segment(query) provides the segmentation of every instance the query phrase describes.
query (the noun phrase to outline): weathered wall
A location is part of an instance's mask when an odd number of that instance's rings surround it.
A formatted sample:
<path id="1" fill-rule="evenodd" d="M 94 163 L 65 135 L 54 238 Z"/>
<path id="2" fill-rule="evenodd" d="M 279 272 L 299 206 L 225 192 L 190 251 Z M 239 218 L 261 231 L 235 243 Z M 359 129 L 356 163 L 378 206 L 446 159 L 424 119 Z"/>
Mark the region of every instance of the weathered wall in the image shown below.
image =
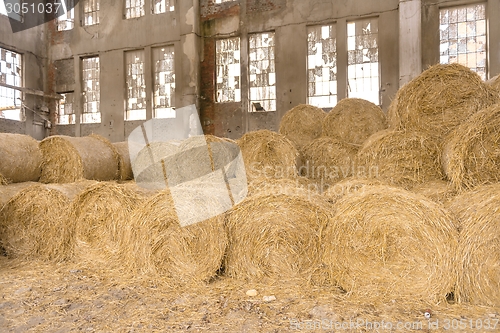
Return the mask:
<path id="1" fill-rule="evenodd" d="M 13 33 L 7 16 L 0 15 L 0 47 L 14 51 L 22 54 L 23 62 L 23 77 L 24 87 L 30 88 L 41 91 L 45 90 L 44 81 L 45 66 L 46 59 L 45 26 L 43 25 L 15 33 Z M 25 110 L 25 116 L 26 120 L 21 122 L 4 119 L 0 119 L 0 132 L 7 132 L 27 134 L 32 136 L 37 139 L 43 139 L 46 133 L 42 120 L 31 111 Z M 25 102 L 26 106 L 32 109 L 37 109 L 46 103 L 42 97 L 25 94 Z"/>
<path id="2" fill-rule="evenodd" d="M 194 0 L 177 1 L 175 11 L 152 15 L 150 7 L 151 1 L 146 1 L 145 16 L 127 20 L 123 18 L 123 1 L 100 1 L 100 25 L 83 27 L 79 24 L 81 19 L 80 3 L 75 8 L 75 28 L 69 31 L 57 32 L 51 42 L 50 57 L 57 68 L 56 87 L 57 92 L 74 91 L 76 97 L 73 106 L 77 113 L 75 129 L 75 135 L 82 136 L 93 132 L 101 135 L 114 142 L 121 141 L 136 127 L 143 121 L 124 121 L 124 113 L 126 93 L 125 88 L 125 67 L 124 52 L 129 50 L 144 49 L 146 57 L 146 67 L 151 57 L 151 47 L 167 45 L 175 45 L 175 60 L 176 80 L 175 104 L 176 108 L 192 104 L 198 104 L 199 72 L 198 1 Z M 101 124 L 80 124 L 81 101 L 81 57 L 96 55 L 100 56 L 100 100 Z M 152 118 L 152 108 L 149 102 L 146 112 L 148 120 Z M 151 86 L 145 92 L 150 103 L 152 94 Z M 66 131 L 66 127 L 57 126 L 56 131 Z M 148 79 L 152 79 L 150 73 Z"/>
<path id="3" fill-rule="evenodd" d="M 282 115 L 291 108 L 307 101 L 307 25 L 337 23 L 337 49 L 346 49 L 345 25 L 348 20 L 364 17 L 379 16 L 379 52 L 382 75 L 381 87 L 382 107 L 387 108 L 399 85 L 398 28 L 398 0 L 382 1 L 333 1 L 315 0 L 311 1 L 277 0 L 244 0 L 216 4 L 211 0 L 200 0 L 200 10 L 203 38 L 203 58 L 201 66 L 201 108 L 202 124 L 205 132 L 223 136 L 239 137 L 243 132 L 265 128 L 277 131 Z M 248 96 L 242 93 L 242 103 L 216 103 L 214 87 L 215 77 L 215 42 L 217 38 L 239 36 L 241 40 L 241 55 L 246 53 L 249 33 L 275 31 L 275 37 L 277 112 L 255 113 L 248 112 Z M 339 99 L 346 97 L 346 69 L 339 65 L 337 74 Z M 248 90 L 247 58 L 242 57 L 241 88 L 243 92 Z M 347 63 L 347 56 L 338 52 L 338 64 Z"/>

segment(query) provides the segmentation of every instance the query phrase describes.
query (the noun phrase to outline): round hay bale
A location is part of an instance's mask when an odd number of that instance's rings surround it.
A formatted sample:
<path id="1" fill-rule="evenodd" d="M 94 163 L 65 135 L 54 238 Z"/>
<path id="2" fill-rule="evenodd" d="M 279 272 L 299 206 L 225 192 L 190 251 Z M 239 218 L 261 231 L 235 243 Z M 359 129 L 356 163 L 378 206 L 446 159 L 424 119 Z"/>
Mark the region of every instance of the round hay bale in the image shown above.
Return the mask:
<path id="1" fill-rule="evenodd" d="M 214 171 L 224 169 L 227 178 L 232 178 L 236 177 L 237 167 L 236 159 L 240 151 L 236 141 L 226 138 L 222 138 L 211 135 L 203 135 L 199 136 L 194 136 L 182 141 L 179 147 L 179 151 L 175 160 L 181 178 L 183 182 L 192 180 L 206 175 Z"/>
<path id="2" fill-rule="evenodd" d="M 499 182 L 500 178 L 500 104 L 496 104 L 478 112 L 472 116 L 466 121 L 455 129 L 445 140 L 442 156 L 443 164 L 443 168 L 448 178 L 457 190 L 466 189 L 471 189 L 478 185 Z"/>
<path id="3" fill-rule="evenodd" d="M 69 208 L 72 198 L 93 182 L 84 181 L 70 184 L 36 184 L 23 189 L 11 198 L 2 211 L 4 218 L 0 220 L 3 224 L 0 228 L 0 241 L 8 256 L 12 258 L 49 260 L 54 261 L 60 261 L 65 260 L 72 256 L 72 225 L 67 218 L 70 212 Z"/>
<path id="4" fill-rule="evenodd" d="M 321 136 L 322 127 L 322 123 L 327 114 L 320 108 L 310 105 L 304 104 L 300 104 L 287 111 L 280 121 L 279 133 L 285 136 L 296 145 L 297 149 L 300 149 L 315 139 Z"/>
<path id="5" fill-rule="evenodd" d="M 302 160 L 299 169 L 299 174 L 312 180 L 318 180 L 323 183 L 332 184 L 350 176 L 354 173 L 357 149 L 351 145 L 344 143 L 337 139 L 330 137 L 320 137 L 304 147 L 302 151 Z"/>
<path id="6" fill-rule="evenodd" d="M 122 231 L 127 224 L 130 215 L 145 199 L 149 195 L 153 193 L 139 187 L 135 183 L 119 184 L 111 182 L 100 182 L 88 187 L 77 195 L 71 203 L 69 220 L 74 233 L 75 257 L 93 265 L 102 265 L 109 266 L 114 262 L 123 236 Z"/>
<path id="7" fill-rule="evenodd" d="M 41 141 L 39 146 L 43 156 L 42 161 L 42 173 L 40 178 L 40 182 L 47 183 L 68 183 L 77 181 L 82 179 L 106 181 L 107 180 L 115 180 L 119 178 L 119 156 L 114 146 L 105 138 L 92 134 L 94 135 L 83 137 L 73 137 L 57 135 L 48 137 Z"/>
<path id="8" fill-rule="evenodd" d="M 385 130 L 376 133 L 368 139 L 358 153 L 358 172 L 363 169 L 369 178 L 377 178 L 391 185 L 401 186 L 406 189 L 410 189 L 416 185 L 435 180 L 440 180 L 444 178 L 441 168 L 440 159 L 440 151 L 439 146 L 435 139 L 422 133 L 416 132 L 408 132 Z"/>
<path id="9" fill-rule="evenodd" d="M 167 142 L 158 141 L 149 143 L 140 150 L 135 158 L 131 162 L 135 181 L 143 186 L 160 190 L 168 186 L 172 186 L 181 182 L 182 181 L 175 161 L 179 148 L 180 142 L 169 141 Z"/>
<path id="10" fill-rule="evenodd" d="M 423 195 L 432 200 L 441 204 L 445 204 L 451 200 L 457 195 L 456 191 L 449 182 L 442 180 L 436 180 L 417 185 L 412 190 L 412 192 Z"/>
<path id="11" fill-rule="evenodd" d="M 460 229 L 459 242 L 456 259 L 458 266 L 458 279 L 456 297 L 459 302 L 465 302 L 475 305 L 482 305 L 500 308 L 500 241 L 498 236 L 500 231 L 500 184 L 478 186 L 474 191 L 466 192 L 454 198 L 447 207 L 452 214 L 458 219 Z"/>
<path id="12" fill-rule="evenodd" d="M 259 130 L 244 134 L 237 142 L 241 150 L 245 166 L 248 180 L 264 176 L 270 178 L 293 178 L 297 176 L 297 164 L 299 160 L 299 153 L 293 143 L 283 135 L 267 130 Z"/>
<path id="13" fill-rule="evenodd" d="M 226 215 L 226 223 L 229 240 L 229 245 L 225 259 L 225 273 L 228 277 L 244 280 L 261 282 L 263 278 L 279 281 L 287 281 L 310 282 L 316 274 L 320 266 L 319 245 L 319 235 L 331 217 L 331 206 L 324 200 L 309 200 L 307 196 L 299 195 L 275 194 L 251 196 L 238 205 Z"/>
<path id="14" fill-rule="evenodd" d="M 26 135 L 6 133 L 0 133 L 0 184 L 15 183 L 33 181 L 38 181 L 40 177 L 41 171 L 42 155 L 39 148 L 38 143 L 35 139 L 30 136 Z"/>
<path id="15" fill-rule="evenodd" d="M 485 83 L 489 85 L 500 93 L 500 74 L 499 74 L 486 81 Z"/>
<path id="16" fill-rule="evenodd" d="M 292 195 L 297 195 L 301 194 L 307 196 L 313 196 L 319 194 L 319 189 L 316 184 L 305 177 L 298 176 L 298 177 L 292 179 L 288 178 L 277 179 L 264 177 L 253 179 L 248 185 L 248 196 L 279 194 L 277 193 Z"/>
<path id="17" fill-rule="evenodd" d="M 398 90 L 395 98 L 389 106 L 388 117 L 389 128 L 396 130 L 418 130 L 441 139 L 470 116 L 483 108 L 496 103 L 499 99 L 499 94 L 490 86 L 484 83 L 479 75 L 466 67 L 456 63 L 454 64 L 438 64 L 430 67 Z"/>
<path id="18" fill-rule="evenodd" d="M 130 180 L 134 178 L 131 161 L 130 160 L 130 156 L 128 142 L 126 141 L 124 142 L 118 142 L 113 144 L 118 154 L 119 160 L 119 168 L 120 180 Z"/>
<path id="19" fill-rule="evenodd" d="M 367 138 L 376 132 L 383 130 L 387 128 L 387 120 L 384 112 L 380 107 L 369 101 L 358 98 L 344 98 L 331 110 L 323 121 L 322 130 L 322 135 L 332 137 L 353 145 L 361 146 Z"/>
<path id="20" fill-rule="evenodd" d="M 367 297 L 384 298 L 410 298 L 434 303 L 446 300 L 447 296 L 454 291 L 456 281 L 455 258 L 458 234 L 447 211 L 441 206 L 422 196 L 401 189 L 388 186 L 374 186 L 345 196 L 336 202 L 334 215 L 323 233 L 323 261 L 328 271 L 329 279 L 347 292 Z"/>
<path id="21" fill-rule="evenodd" d="M 371 178 L 351 177 L 344 179 L 333 185 L 328 188 L 323 194 L 327 201 L 334 204 L 340 199 L 346 195 L 354 192 L 363 191 L 370 188 L 371 186 L 386 185 L 383 181 L 377 179 Z"/>
<path id="22" fill-rule="evenodd" d="M 151 277 L 159 278 L 173 284 L 186 284 L 206 282 L 215 276 L 220 268 L 227 244 L 227 236 L 225 232 L 223 215 L 212 215 L 221 208 L 215 194 L 211 197 L 206 197 L 195 189 L 184 188 L 182 202 L 174 202 L 170 191 L 167 189 L 158 193 L 147 200 L 134 210 L 126 226 L 120 253 L 126 267 L 135 272 L 141 272 Z M 179 214 L 193 211 L 212 217 L 200 222 L 184 226 L 180 220 Z"/>

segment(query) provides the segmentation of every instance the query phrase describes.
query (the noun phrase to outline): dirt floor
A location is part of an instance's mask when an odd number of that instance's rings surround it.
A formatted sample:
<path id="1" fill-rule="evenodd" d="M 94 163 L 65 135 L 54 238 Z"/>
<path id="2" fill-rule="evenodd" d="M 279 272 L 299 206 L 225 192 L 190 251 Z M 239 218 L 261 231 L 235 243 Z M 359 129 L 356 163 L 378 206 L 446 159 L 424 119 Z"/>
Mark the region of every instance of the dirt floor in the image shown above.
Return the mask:
<path id="1" fill-rule="evenodd" d="M 19 262 L 0 256 L 0 332 L 225 332 L 407 332 L 411 331 L 428 332 L 500 332 L 500 309 L 450 304 L 436 306 L 392 300 L 384 303 L 358 301 L 334 288 L 299 288 L 295 286 L 270 283 L 266 285 L 250 284 L 225 278 L 219 278 L 207 285 L 188 290 L 156 285 L 143 279 L 130 280 L 106 274 L 73 264 L 49 264 L 34 262 Z M 254 289 L 259 293 L 252 297 L 245 294 L 250 289 Z M 426 318 L 426 312 L 430 312 L 430 319 Z"/>

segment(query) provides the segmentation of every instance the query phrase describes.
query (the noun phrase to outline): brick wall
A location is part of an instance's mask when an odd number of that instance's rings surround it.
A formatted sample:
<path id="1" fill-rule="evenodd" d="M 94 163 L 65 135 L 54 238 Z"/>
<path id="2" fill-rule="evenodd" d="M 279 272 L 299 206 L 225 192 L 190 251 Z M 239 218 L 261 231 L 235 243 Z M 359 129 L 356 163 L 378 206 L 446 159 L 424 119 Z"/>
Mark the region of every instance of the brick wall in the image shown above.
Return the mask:
<path id="1" fill-rule="evenodd" d="M 10 133 L 25 134 L 26 132 L 26 122 L 6 119 L 0 119 L 0 133 Z"/>

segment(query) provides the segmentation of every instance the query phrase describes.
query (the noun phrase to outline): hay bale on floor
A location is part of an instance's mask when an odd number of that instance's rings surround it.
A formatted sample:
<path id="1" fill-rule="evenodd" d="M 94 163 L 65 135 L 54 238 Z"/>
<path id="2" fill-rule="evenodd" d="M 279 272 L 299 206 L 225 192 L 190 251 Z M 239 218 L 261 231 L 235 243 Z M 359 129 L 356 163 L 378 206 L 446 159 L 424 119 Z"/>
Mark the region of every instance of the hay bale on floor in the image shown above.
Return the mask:
<path id="1" fill-rule="evenodd" d="M 79 261 L 84 261 L 88 264 L 110 266 L 116 261 L 116 257 L 119 250 L 119 245 L 123 237 L 122 231 L 126 226 L 130 215 L 147 197 L 153 193 L 139 187 L 135 183 L 119 184 L 111 182 L 100 182 L 86 188 L 73 199 L 69 210 L 70 212 L 69 220 L 74 233 L 75 258 Z"/>
<path id="2" fill-rule="evenodd" d="M 106 139 L 100 136 L 94 135 L 83 137 L 73 137 L 57 135 L 48 137 L 40 142 L 40 149 L 42 153 L 42 173 L 40 178 L 40 182 L 47 183 L 71 183 L 82 179 L 106 181 L 107 180 L 117 180 L 120 176 L 118 171 L 119 163 L 119 156 L 114 146 Z"/>
<path id="3" fill-rule="evenodd" d="M 332 137 L 353 145 L 361 146 L 367 138 L 376 132 L 383 130 L 387 128 L 387 120 L 384 112 L 380 107 L 369 101 L 358 98 L 344 98 L 331 110 L 323 121 L 322 130 L 322 135 Z"/>
<path id="4" fill-rule="evenodd" d="M 323 194 L 326 199 L 331 203 L 334 204 L 340 199 L 346 195 L 354 192 L 363 191 L 370 188 L 372 186 L 386 185 L 383 181 L 376 179 L 372 178 L 351 177 L 344 179 L 333 185 L 328 188 Z"/>
<path id="5" fill-rule="evenodd" d="M 0 230 L 0 242 L 10 258 L 33 259 L 56 261 L 66 260 L 72 256 L 72 232 L 71 223 L 67 219 L 72 198 L 93 182 L 84 181 L 70 184 L 36 184 L 23 189 L 10 199 L 3 209 Z"/>
<path id="6" fill-rule="evenodd" d="M 371 178 L 377 178 L 389 184 L 403 187 L 406 189 L 411 189 L 416 185 L 435 180 L 442 180 L 444 176 L 441 169 L 439 145 L 434 138 L 418 132 L 406 132 L 385 130 L 376 133 L 368 139 L 358 153 L 357 160 L 359 164 L 357 170 L 369 170 L 366 175 Z"/>
<path id="7" fill-rule="evenodd" d="M 466 67 L 458 64 L 437 64 L 429 68 L 405 85 L 399 89 L 388 110 L 388 118 L 389 128 L 396 130 L 418 130 L 441 139 L 453 129 L 479 110 L 498 102 L 499 94 L 490 86 L 484 83 L 478 74 Z"/>
<path id="8" fill-rule="evenodd" d="M 331 217 L 331 207 L 326 201 L 318 200 L 309 200 L 307 196 L 297 195 L 275 194 L 277 195 L 260 195 L 249 197 L 228 213 L 226 219 L 229 241 L 229 245 L 225 259 L 225 274 L 230 277 L 243 280 L 258 281 L 262 280 L 311 282 L 316 274 L 320 264 L 319 249 L 319 235 Z"/>
<path id="9" fill-rule="evenodd" d="M 0 185 L 10 183 L 15 183 L 33 181 L 38 181 L 40 177 L 42 157 L 37 141 L 30 136 L 26 135 L 6 133 L 0 133 Z"/>
<path id="10" fill-rule="evenodd" d="M 118 154 L 119 162 L 119 172 L 120 176 L 119 179 L 124 181 L 126 180 L 130 180 L 134 178 L 131 161 L 130 160 L 130 154 L 129 149 L 128 142 L 118 142 L 113 144 Z"/>
<path id="11" fill-rule="evenodd" d="M 287 111 L 280 121 L 279 133 L 286 136 L 289 140 L 293 142 L 299 150 L 306 145 L 315 139 L 321 136 L 322 127 L 322 123 L 327 114 L 321 109 L 312 105 L 300 104 Z"/>
<path id="12" fill-rule="evenodd" d="M 293 178 L 297 176 L 297 166 L 299 159 L 299 153 L 293 143 L 284 136 L 280 134 L 267 130 L 261 130 L 245 133 L 237 142 L 241 150 L 246 170 L 248 180 L 259 177 L 278 178 Z"/>
<path id="13" fill-rule="evenodd" d="M 147 200 L 131 214 L 123 239 L 120 253 L 125 266 L 132 271 L 144 273 L 149 277 L 162 280 L 172 284 L 188 284 L 204 282 L 208 281 L 215 276 L 220 268 L 227 244 L 227 236 L 225 232 L 222 215 L 213 215 L 220 207 L 216 194 L 212 193 L 212 197 L 207 197 L 199 191 L 184 187 L 181 200 L 174 203 L 170 190 L 161 191 Z M 213 216 L 203 221 L 184 226 L 179 216 L 192 212 L 201 216 Z"/>
<path id="14" fill-rule="evenodd" d="M 469 119 L 459 126 L 446 138 L 442 155 L 443 164 L 443 168 L 448 178 L 457 190 L 467 189 L 471 189 L 479 185 L 493 183 L 500 181 L 500 104 L 496 104 L 480 111 L 470 117 Z"/>
<path id="15" fill-rule="evenodd" d="M 432 200 L 440 203 L 445 204 L 454 198 L 457 194 L 456 190 L 452 186 L 449 182 L 442 180 L 436 180 L 417 185 L 412 190 L 412 192 L 423 195 Z"/>
<path id="16" fill-rule="evenodd" d="M 458 279 L 456 297 L 459 302 L 485 306 L 500 307 L 500 243 L 499 239 L 500 229 L 500 184 L 478 186 L 474 191 L 467 192 L 454 198 L 447 207 L 458 220 L 460 229 L 458 249 L 456 259 L 458 266 Z"/>
<path id="17" fill-rule="evenodd" d="M 330 281 L 339 286 L 347 292 L 369 298 L 387 299 L 404 298 L 435 303 L 445 301 L 449 293 L 453 292 L 456 281 L 455 258 L 458 234 L 447 211 L 441 206 L 422 196 L 401 189 L 388 186 L 373 186 L 363 191 L 352 193 L 340 199 L 335 206 L 335 214 L 324 231 L 322 240 L 323 250 L 323 262 L 326 266 Z"/>
<path id="18" fill-rule="evenodd" d="M 315 140 L 303 148 L 301 158 L 301 165 L 299 168 L 299 174 L 312 180 L 316 180 L 328 184 L 332 184 L 350 176 L 355 172 L 355 161 L 357 149 L 351 145 L 344 143 L 337 139 L 330 137 L 322 137 Z"/>

